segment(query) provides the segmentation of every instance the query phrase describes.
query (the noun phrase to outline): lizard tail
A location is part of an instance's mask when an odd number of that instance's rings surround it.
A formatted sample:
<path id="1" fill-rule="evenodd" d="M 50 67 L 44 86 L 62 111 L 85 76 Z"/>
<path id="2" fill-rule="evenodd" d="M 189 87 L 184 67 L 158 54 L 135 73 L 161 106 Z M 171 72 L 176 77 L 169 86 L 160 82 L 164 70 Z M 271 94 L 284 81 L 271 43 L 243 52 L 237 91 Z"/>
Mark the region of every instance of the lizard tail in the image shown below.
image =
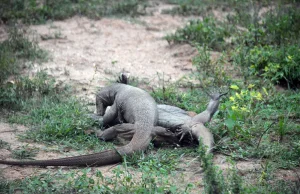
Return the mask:
<path id="1" fill-rule="evenodd" d="M 24 161 L 12 161 L 0 160 L 0 164 L 14 165 L 18 165 L 45 166 L 99 166 L 118 163 L 122 161 L 122 155 L 130 155 L 135 152 L 145 150 L 148 146 L 151 140 L 151 133 L 153 126 L 151 127 L 146 126 L 137 124 L 136 127 L 139 128 L 141 127 L 142 130 L 137 130 L 132 139 L 130 143 L 124 146 L 109 150 L 107 150 L 97 153 L 85 155 L 70 157 L 63 158 L 59 159 L 46 160 Z"/>
<path id="2" fill-rule="evenodd" d="M 46 160 L 26 161 L 10 161 L 0 160 L 0 164 L 15 165 L 21 165 L 42 166 L 99 166 L 117 163 L 122 161 L 122 158 L 118 151 L 114 150 L 108 150 L 101 152 L 92 154 L 77 156 L 58 159 Z"/>

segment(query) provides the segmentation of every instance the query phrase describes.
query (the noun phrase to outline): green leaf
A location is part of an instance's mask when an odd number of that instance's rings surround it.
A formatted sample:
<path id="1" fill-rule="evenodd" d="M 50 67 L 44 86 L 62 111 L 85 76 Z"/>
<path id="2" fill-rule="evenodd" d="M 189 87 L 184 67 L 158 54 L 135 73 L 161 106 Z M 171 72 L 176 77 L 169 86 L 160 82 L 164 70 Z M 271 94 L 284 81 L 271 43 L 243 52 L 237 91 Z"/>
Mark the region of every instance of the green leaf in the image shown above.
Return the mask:
<path id="1" fill-rule="evenodd" d="M 229 129 L 233 129 L 233 128 L 235 125 L 235 121 L 233 119 L 229 118 L 225 120 L 225 124 Z"/>

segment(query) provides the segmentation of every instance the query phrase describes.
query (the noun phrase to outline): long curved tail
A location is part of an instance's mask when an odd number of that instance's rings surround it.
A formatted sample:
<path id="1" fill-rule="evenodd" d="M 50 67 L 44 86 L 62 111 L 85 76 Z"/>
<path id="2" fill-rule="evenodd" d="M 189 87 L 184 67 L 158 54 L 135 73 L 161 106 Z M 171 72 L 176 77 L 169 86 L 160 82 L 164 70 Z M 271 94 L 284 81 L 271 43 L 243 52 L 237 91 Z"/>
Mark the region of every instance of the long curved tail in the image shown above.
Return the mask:
<path id="1" fill-rule="evenodd" d="M 142 130 L 137 130 L 129 144 L 115 149 L 107 150 L 97 153 L 85 155 L 70 157 L 58 159 L 43 160 L 29 161 L 12 161 L 0 160 L 0 164 L 15 165 L 20 165 L 43 166 L 99 166 L 118 163 L 122 161 L 122 155 L 130 155 L 137 151 L 145 150 L 148 146 L 152 138 L 151 133 L 153 127 L 136 124 L 137 128 L 141 127 Z"/>
<path id="2" fill-rule="evenodd" d="M 105 150 L 107 151 L 100 152 L 98 153 L 85 155 L 70 157 L 58 159 L 46 160 L 26 161 L 10 161 L 0 160 L 0 164 L 15 165 L 22 165 L 43 166 L 99 166 L 117 163 L 122 161 L 122 158 L 120 154 L 115 150 Z"/>

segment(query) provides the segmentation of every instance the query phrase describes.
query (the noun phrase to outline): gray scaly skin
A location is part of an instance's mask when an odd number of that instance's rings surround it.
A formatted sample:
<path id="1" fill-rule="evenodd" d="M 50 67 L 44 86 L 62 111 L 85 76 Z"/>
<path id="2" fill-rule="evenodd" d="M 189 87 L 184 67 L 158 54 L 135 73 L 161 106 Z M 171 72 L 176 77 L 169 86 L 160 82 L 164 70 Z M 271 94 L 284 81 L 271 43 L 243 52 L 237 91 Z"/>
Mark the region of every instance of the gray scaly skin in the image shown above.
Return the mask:
<path id="1" fill-rule="evenodd" d="M 157 125 L 152 132 L 158 141 L 165 143 L 172 143 L 179 144 L 179 140 L 180 142 L 186 134 L 189 134 L 197 140 L 201 137 L 204 145 L 208 147 L 208 152 L 211 152 L 213 147 L 214 141 L 213 136 L 209 129 L 203 125 L 210 121 L 212 117 L 218 109 L 220 97 L 226 94 L 215 93 L 211 95 L 208 94 L 211 98 L 207 107 L 206 110 L 197 115 L 193 117 L 190 117 L 187 112 L 177 107 L 162 104 L 158 106 L 158 121 Z M 97 134 L 98 137 L 103 140 L 111 140 L 115 138 L 123 140 L 132 138 L 135 131 L 132 125 L 125 123 L 123 124 L 115 125 L 109 128 L 104 131 L 98 131 Z M 175 134 L 180 135 L 180 139 L 178 140 Z"/>
<path id="2" fill-rule="evenodd" d="M 186 134 L 190 134 L 192 138 L 193 137 L 197 139 L 201 138 L 204 145 L 208 147 L 207 152 L 211 152 L 213 148 L 214 142 L 213 136 L 209 129 L 205 127 L 204 123 L 205 124 L 210 121 L 213 116 L 218 109 L 219 105 L 220 98 L 228 93 L 221 94 L 217 93 L 211 94 L 213 95 L 208 94 L 211 98 L 207 107 L 206 110 L 193 117 L 191 117 L 183 110 L 177 107 L 166 105 L 158 105 L 159 119 L 157 125 L 162 127 L 167 128 L 175 133 L 181 134 L 180 142 Z"/>
<path id="3" fill-rule="evenodd" d="M 158 121 L 157 125 L 163 127 L 159 129 L 151 131 L 158 141 L 165 141 L 165 142 L 178 144 L 183 138 L 187 134 L 197 139 L 202 138 L 202 143 L 208 147 L 207 152 L 211 152 L 214 144 L 213 136 L 209 129 L 205 127 L 205 124 L 210 121 L 213 116 L 218 109 L 219 105 L 220 98 L 228 93 L 221 94 L 217 93 L 210 94 L 205 90 L 204 90 L 210 98 L 210 100 L 206 110 L 197 115 L 193 117 L 190 117 L 187 112 L 177 107 L 166 105 L 158 105 Z M 129 125 L 125 126 L 121 125 L 116 125 L 110 128 L 105 130 L 104 132 L 100 131 L 97 132 L 97 136 L 101 139 L 105 140 L 109 140 L 118 137 L 122 139 L 131 138 L 134 133 L 133 128 L 129 126 Z M 122 73 L 119 78 L 120 83 L 128 84 L 128 76 Z M 175 134 L 181 135 L 180 140 L 176 139 Z"/>
<path id="4" fill-rule="evenodd" d="M 119 119 L 128 123 L 134 124 L 135 132 L 131 141 L 127 145 L 113 149 L 93 154 L 58 159 L 48 160 L 24 161 L 8 161 L 0 160 L 0 164 L 17 165 L 51 166 L 98 166 L 116 163 L 122 161 L 122 156 L 132 154 L 135 152 L 144 150 L 148 147 L 153 135 L 152 131 L 157 122 L 158 117 L 157 106 L 153 98 L 146 92 L 138 88 L 123 84 L 113 84 L 113 85 L 103 88 L 96 96 L 97 113 L 103 117 L 104 124 L 111 122 L 118 117 Z M 107 106 L 111 106 L 111 108 L 105 113 Z"/>
<path id="5" fill-rule="evenodd" d="M 104 130 L 105 131 L 98 130 L 96 133 L 99 139 L 106 141 L 116 139 L 121 143 L 126 144 L 124 143 L 130 141 L 135 133 L 135 125 L 130 123 L 124 123 L 122 124 L 118 124 Z M 154 145 L 165 144 L 173 144 L 178 145 L 179 143 L 178 139 L 175 133 L 165 128 L 159 126 L 155 126 L 152 131 L 152 133 L 153 141 Z"/>

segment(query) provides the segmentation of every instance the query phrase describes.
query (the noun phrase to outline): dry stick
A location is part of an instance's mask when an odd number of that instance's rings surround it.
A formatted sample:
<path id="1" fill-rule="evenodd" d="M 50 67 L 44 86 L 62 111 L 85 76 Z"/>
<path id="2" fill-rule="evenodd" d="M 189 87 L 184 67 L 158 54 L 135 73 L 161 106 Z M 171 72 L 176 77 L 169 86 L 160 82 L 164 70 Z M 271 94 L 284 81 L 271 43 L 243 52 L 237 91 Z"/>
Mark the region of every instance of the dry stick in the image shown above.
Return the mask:
<path id="1" fill-rule="evenodd" d="M 260 137 L 260 138 L 257 145 L 256 149 L 258 149 L 259 146 L 262 138 L 264 134 L 268 131 L 273 124 L 275 124 L 275 122 L 272 122 L 268 128 L 264 131 Z"/>
<path id="2" fill-rule="evenodd" d="M 6 133 L 19 131 L 16 129 L 12 130 L 2 131 L 0 133 Z"/>

